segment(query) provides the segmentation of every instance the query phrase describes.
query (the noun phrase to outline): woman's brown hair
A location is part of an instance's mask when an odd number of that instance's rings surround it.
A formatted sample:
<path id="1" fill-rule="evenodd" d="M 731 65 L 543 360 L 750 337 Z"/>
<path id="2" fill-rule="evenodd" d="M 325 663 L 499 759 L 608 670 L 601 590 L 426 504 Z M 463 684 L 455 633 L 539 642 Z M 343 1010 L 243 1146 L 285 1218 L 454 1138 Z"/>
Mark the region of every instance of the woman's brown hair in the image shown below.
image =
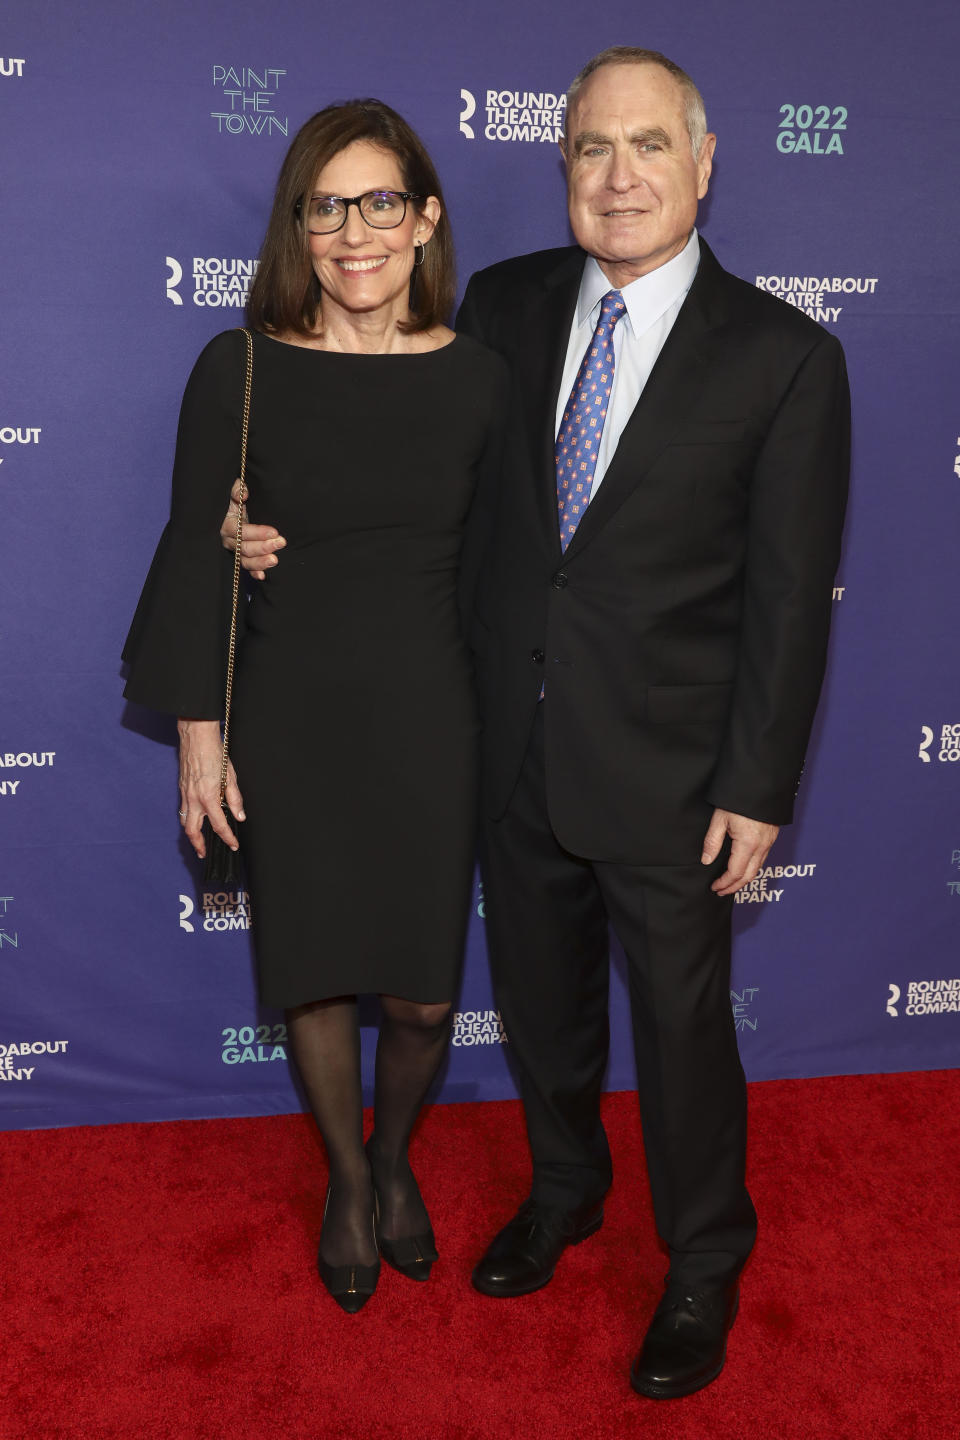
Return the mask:
<path id="1" fill-rule="evenodd" d="M 318 174 L 334 156 L 355 141 L 366 141 L 397 157 L 405 189 L 425 197 L 433 195 L 441 202 L 441 214 L 432 238 L 424 250 L 423 263 L 414 269 L 411 284 L 412 319 L 399 327 L 412 333 L 423 331 L 447 320 L 455 295 L 455 274 L 452 238 L 441 188 L 433 163 L 418 136 L 398 113 L 378 99 L 361 99 L 330 105 L 310 118 L 296 134 L 281 168 L 271 214 L 247 308 L 248 323 L 255 329 L 309 336 L 315 328 L 323 292 L 312 268 L 300 206 L 309 196 Z"/>

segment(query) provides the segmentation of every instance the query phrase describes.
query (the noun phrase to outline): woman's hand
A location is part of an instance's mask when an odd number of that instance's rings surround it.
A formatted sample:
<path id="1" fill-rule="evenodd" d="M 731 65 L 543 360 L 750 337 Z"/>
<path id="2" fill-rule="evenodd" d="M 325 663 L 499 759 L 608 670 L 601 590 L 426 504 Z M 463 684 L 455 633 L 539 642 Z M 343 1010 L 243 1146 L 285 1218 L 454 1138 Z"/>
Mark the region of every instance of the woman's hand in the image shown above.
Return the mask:
<path id="1" fill-rule="evenodd" d="M 263 580 L 267 569 L 277 565 L 278 558 L 275 552 L 285 547 L 286 542 L 274 527 L 250 524 L 244 508 L 241 559 L 242 566 L 256 579 Z M 238 479 L 234 484 L 231 494 L 231 500 L 220 531 L 223 547 L 230 551 L 235 551 L 238 509 L 241 501 L 241 492 L 244 502 L 250 494 Z"/>
<path id="2" fill-rule="evenodd" d="M 178 724 L 180 743 L 180 818 L 186 835 L 200 859 L 205 858 L 205 846 L 201 833 L 204 816 L 209 818 L 213 829 L 234 852 L 240 848 L 237 838 L 226 821 L 220 803 L 220 778 L 222 754 L 221 729 L 218 721 L 180 718 Z M 233 816 L 239 821 L 244 820 L 243 802 L 232 763 L 228 762 L 227 782 L 225 797 Z"/>

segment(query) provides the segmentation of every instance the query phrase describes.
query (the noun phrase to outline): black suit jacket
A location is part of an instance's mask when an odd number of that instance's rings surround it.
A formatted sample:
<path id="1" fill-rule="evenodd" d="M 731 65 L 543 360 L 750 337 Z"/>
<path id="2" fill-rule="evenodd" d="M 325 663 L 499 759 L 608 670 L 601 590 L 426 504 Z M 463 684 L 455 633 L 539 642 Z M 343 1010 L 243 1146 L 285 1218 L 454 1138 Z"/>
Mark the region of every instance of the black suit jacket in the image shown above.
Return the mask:
<path id="1" fill-rule="evenodd" d="M 559 543 L 554 455 L 554 411 L 585 256 L 578 248 L 546 251 L 496 264 L 470 279 L 457 325 L 504 355 L 512 370 L 511 416 L 500 487 L 470 540 L 479 563 L 473 632 L 483 699 L 486 803 L 494 818 L 504 812 L 519 771 L 544 681 L 548 806 L 555 834 L 572 852 L 592 859 L 634 864 L 696 864 L 714 805 L 778 825 L 789 821 L 822 679 L 849 469 L 849 399 L 842 348 L 834 337 L 799 312 L 724 271 L 702 239 L 698 273 L 603 479 L 564 556 Z"/>

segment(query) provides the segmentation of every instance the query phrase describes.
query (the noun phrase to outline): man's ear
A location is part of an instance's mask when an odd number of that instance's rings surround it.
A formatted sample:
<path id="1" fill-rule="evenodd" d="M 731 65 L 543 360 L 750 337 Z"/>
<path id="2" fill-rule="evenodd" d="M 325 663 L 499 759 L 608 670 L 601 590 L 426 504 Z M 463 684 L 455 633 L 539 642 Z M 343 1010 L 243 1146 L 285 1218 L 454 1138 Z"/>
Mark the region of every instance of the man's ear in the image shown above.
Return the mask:
<path id="1" fill-rule="evenodd" d="M 709 133 L 705 137 L 697 162 L 698 180 L 698 199 L 703 199 L 707 192 L 712 170 L 712 164 L 717 138 L 715 134 Z"/>

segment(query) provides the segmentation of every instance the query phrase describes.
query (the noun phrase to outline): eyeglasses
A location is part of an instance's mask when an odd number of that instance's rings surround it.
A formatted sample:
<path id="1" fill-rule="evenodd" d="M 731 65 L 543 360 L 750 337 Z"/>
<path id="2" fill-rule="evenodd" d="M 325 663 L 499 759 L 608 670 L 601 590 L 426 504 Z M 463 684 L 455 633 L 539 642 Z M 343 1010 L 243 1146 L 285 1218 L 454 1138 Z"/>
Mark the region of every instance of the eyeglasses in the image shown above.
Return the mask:
<path id="1" fill-rule="evenodd" d="M 397 192 L 389 190 L 374 190 L 355 197 L 344 197 L 325 195 L 313 195 L 308 202 L 306 210 L 306 227 L 310 234 L 327 234 L 336 232 L 345 224 L 349 207 L 355 204 L 361 216 L 368 225 L 377 229 L 396 228 L 404 221 L 407 200 L 420 200 L 423 196 L 410 192 Z M 297 202 L 296 213 L 300 218 L 303 209 L 302 202 Z"/>

